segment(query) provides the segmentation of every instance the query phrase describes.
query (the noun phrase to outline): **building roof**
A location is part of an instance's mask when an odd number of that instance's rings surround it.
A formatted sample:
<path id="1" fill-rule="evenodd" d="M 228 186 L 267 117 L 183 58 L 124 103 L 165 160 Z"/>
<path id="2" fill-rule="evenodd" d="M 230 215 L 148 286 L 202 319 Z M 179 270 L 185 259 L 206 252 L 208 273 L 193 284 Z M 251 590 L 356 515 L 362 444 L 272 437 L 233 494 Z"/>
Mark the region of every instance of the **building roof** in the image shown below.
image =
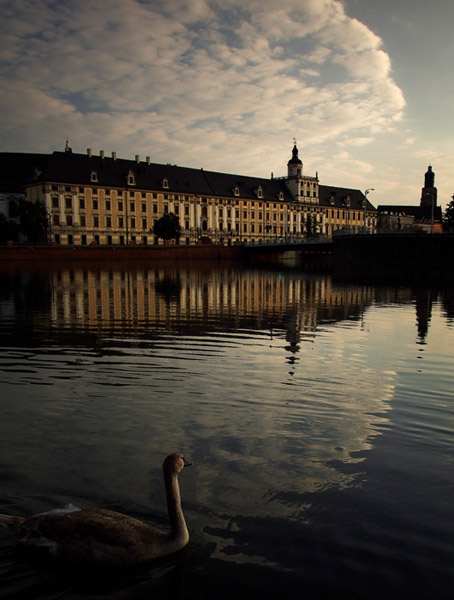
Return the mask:
<path id="1" fill-rule="evenodd" d="M 156 191 L 161 190 L 171 193 L 216 197 L 237 197 L 249 199 L 259 199 L 259 187 L 262 193 L 261 199 L 272 202 L 297 202 L 285 181 L 286 178 L 263 178 L 231 174 L 184 167 L 169 164 L 165 165 L 144 161 L 130 160 L 91 154 L 80 154 L 67 152 L 54 152 L 50 155 L 40 154 L 0 153 L 1 177 L 0 183 L 3 191 L 20 191 L 25 186 L 40 182 L 86 186 L 95 185 L 108 188 L 148 190 Z M 331 186 L 319 185 L 319 202 L 316 206 L 344 209 L 348 207 L 347 196 L 351 197 L 349 209 L 364 210 L 364 194 L 359 190 Z M 128 177 L 131 173 L 134 177 L 135 185 L 128 184 Z M 367 200 L 367 211 L 375 211 L 375 207 Z M 96 173 L 96 182 L 91 177 L 93 172 Z"/>
<path id="2" fill-rule="evenodd" d="M 24 153 L 0 153 L 0 193 L 22 193 L 25 185 L 34 179 L 35 175 L 45 168 L 50 158 L 50 154 Z"/>
<path id="3" fill-rule="evenodd" d="M 84 186 L 92 185 L 91 174 L 96 173 L 96 184 L 103 187 L 149 190 L 164 190 L 170 193 L 229 197 L 235 197 L 235 188 L 238 188 L 238 197 L 254 199 L 258 198 L 259 186 L 262 190 L 262 198 L 269 201 L 278 201 L 280 193 L 286 202 L 295 201 L 293 195 L 282 180 L 261 178 L 208 171 L 172 165 L 164 165 L 142 161 L 120 159 L 67 152 L 54 152 L 45 170 L 35 181 L 54 183 L 68 183 Z M 134 177 L 135 185 L 128 184 L 128 177 L 131 173 Z M 162 185 L 166 179 L 166 186 Z"/>
<path id="4" fill-rule="evenodd" d="M 360 190 L 331 186 L 319 185 L 319 202 L 320 206 L 344 209 L 348 207 L 347 198 L 350 197 L 350 209 L 360 210 L 364 210 L 364 195 Z M 376 211 L 375 207 L 367 200 L 366 211 Z"/>

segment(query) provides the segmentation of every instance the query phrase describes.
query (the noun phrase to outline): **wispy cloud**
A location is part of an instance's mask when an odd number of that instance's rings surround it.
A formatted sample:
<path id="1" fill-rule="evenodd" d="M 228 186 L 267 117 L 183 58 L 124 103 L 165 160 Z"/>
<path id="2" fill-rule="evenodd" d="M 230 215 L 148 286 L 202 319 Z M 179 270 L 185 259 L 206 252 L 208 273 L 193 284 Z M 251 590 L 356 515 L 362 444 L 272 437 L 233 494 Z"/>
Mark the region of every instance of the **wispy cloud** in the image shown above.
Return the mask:
<path id="1" fill-rule="evenodd" d="M 381 46 L 381 40 L 362 23 L 347 16 L 341 3 L 336 0 L 286 0 L 284 7 L 273 0 L 251 0 L 246 3 L 236 0 L 141 0 L 54 1 L 4 0 L 0 9 L 1 19 L 10 25 L 2 40 L 0 120 L 2 133 L 0 141 L 3 150 L 46 151 L 61 147 L 67 135 L 77 151 L 89 146 L 116 150 L 126 157 L 138 153 L 151 154 L 154 160 L 216 169 L 265 174 L 276 168 L 276 155 L 270 156 L 270 148 L 287 156 L 290 140 L 296 135 L 305 146 L 354 134 L 362 141 L 389 129 L 401 118 L 405 103 L 401 90 L 392 79 L 390 59 Z"/>

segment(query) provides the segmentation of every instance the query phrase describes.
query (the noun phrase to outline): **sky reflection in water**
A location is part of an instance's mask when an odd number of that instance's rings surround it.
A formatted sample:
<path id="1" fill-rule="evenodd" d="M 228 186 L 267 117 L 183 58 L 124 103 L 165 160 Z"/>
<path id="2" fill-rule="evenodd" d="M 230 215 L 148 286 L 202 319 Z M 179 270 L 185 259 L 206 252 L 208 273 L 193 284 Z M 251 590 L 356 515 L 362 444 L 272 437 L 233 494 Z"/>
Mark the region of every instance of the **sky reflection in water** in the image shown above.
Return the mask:
<path id="1" fill-rule="evenodd" d="M 339 284 L 329 277 L 287 272 L 205 267 L 194 268 L 82 268 L 33 271 L 9 269 L 1 272 L 0 312 L 1 328 L 0 386 L 4 419 L 0 427 L 3 482 L 0 511 L 21 514 L 48 509 L 68 501 L 85 506 L 102 504 L 165 523 L 165 506 L 159 466 L 169 451 L 183 450 L 195 465 L 181 476 L 182 495 L 199 567 L 207 574 L 216 560 L 292 572 L 299 582 L 336 586 L 340 576 L 346 590 L 366 584 L 381 561 L 389 562 L 389 581 L 401 578 L 399 561 L 394 565 L 391 538 L 403 530 L 411 548 L 411 535 L 421 536 L 420 512 L 430 510 L 440 515 L 424 543 L 428 549 L 440 542 L 449 478 L 446 462 L 452 428 L 453 295 L 446 290 L 394 288 Z M 409 513 L 401 483 L 413 490 Z M 426 491 L 420 478 L 430 478 L 436 497 Z M 406 517 L 388 525 L 389 511 Z M 311 564 L 311 576 L 301 564 Z M 323 574 L 328 563 L 332 575 Z"/>

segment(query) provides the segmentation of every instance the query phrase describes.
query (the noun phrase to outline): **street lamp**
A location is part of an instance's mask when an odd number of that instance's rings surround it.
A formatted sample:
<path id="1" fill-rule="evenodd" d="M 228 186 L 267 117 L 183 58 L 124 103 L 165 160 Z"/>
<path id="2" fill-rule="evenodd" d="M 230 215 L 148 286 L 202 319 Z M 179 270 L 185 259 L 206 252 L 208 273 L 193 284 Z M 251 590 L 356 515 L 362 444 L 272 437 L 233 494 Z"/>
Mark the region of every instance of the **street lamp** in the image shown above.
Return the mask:
<path id="1" fill-rule="evenodd" d="M 431 192 L 426 192 L 425 194 L 426 196 L 430 196 L 432 200 L 431 205 L 431 224 L 430 233 L 433 234 L 434 228 L 434 207 L 435 199 L 434 194 L 430 193 Z"/>
<path id="2" fill-rule="evenodd" d="M 366 233 L 367 229 L 366 221 L 367 213 L 367 196 L 370 191 L 375 191 L 374 188 L 369 188 L 365 190 L 364 194 L 365 198 L 364 203 L 364 230 Z"/>

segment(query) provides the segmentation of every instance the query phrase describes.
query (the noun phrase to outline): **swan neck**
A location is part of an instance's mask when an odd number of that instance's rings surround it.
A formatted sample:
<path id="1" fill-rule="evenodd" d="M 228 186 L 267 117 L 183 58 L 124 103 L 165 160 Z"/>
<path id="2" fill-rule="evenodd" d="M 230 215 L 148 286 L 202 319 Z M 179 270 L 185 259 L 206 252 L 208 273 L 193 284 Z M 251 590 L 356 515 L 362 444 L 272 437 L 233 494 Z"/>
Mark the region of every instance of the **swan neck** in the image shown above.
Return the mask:
<path id="1" fill-rule="evenodd" d="M 188 535 L 185 521 L 181 505 L 181 501 L 177 474 L 171 473 L 165 473 L 164 474 L 168 513 L 171 529 L 171 536 L 178 537 L 182 536 L 185 537 Z"/>

